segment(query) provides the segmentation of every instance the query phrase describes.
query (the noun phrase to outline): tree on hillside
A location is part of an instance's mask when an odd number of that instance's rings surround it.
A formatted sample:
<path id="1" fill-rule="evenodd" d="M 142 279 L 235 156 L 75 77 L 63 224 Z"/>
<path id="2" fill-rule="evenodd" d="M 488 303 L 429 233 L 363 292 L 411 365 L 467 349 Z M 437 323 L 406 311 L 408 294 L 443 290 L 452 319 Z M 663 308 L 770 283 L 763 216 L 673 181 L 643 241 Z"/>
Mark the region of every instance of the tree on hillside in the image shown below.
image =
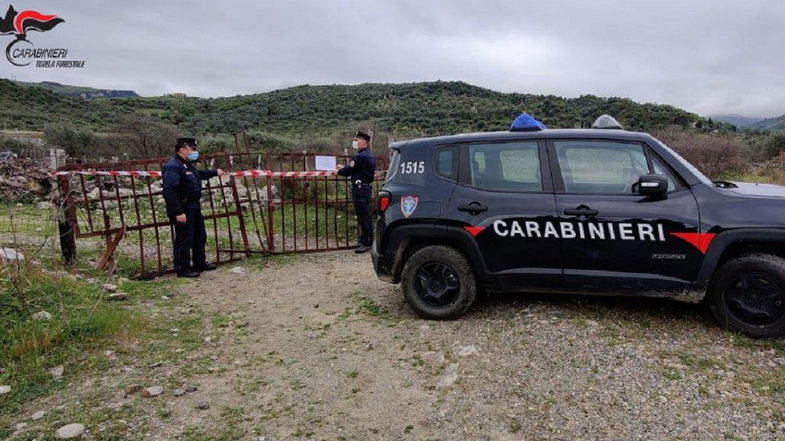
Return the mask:
<path id="1" fill-rule="evenodd" d="M 121 119 L 115 129 L 118 135 L 116 141 L 124 150 L 134 157 L 142 158 L 166 156 L 171 153 L 179 135 L 179 130 L 175 126 L 140 116 L 129 116 Z"/>
<path id="2" fill-rule="evenodd" d="M 63 149 L 69 157 L 93 156 L 100 147 L 95 135 L 89 131 L 81 129 L 77 129 L 69 125 L 49 125 L 44 132 L 44 139 L 47 145 Z"/>

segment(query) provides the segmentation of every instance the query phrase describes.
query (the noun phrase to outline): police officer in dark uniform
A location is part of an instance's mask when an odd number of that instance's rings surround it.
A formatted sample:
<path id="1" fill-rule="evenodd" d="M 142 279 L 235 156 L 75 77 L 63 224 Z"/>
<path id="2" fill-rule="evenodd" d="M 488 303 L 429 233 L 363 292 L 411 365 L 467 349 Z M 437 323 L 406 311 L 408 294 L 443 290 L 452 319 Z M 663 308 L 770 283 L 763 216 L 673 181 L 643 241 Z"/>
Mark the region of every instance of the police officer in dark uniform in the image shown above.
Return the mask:
<path id="1" fill-rule="evenodd" d="M 175 149 L 176 154 L 163 166 L 163 196 L 165 200 L 167 215 L 172 223 L 175 232 L 174 243 L 174 267 L 179 277 L 198 277 L 201 271 L 215 270 L 217 265 L 206 262 L 205 247 L 207 236 L 200 205 L 201 189 L 201 181 L 217 176 L 221 176 L 224 172 L 220 169 L 212 170 L 199 170 L 192 164 L 198 160 L 199 154 L 196 148 L 197 143 L 195 138 L 178 138 Z"/>
<path id="2" fill-rule="evenodd" d="M 373 242 L 373 229 L 370 208 L 370 201 L 372 193 L 372 184 L 376 167 L 375 159 L 369 148 L 370 136 L 365 133 L 358 131 L 354 137 L 352 147 L 358 151 L 347 166 L 338 165 L 337 172 L 339 176 L 349 176 L 352 184 L 352 197 L 360 231 L 360 239 L 354 253 L 363 253 L 370 250 Z"/>

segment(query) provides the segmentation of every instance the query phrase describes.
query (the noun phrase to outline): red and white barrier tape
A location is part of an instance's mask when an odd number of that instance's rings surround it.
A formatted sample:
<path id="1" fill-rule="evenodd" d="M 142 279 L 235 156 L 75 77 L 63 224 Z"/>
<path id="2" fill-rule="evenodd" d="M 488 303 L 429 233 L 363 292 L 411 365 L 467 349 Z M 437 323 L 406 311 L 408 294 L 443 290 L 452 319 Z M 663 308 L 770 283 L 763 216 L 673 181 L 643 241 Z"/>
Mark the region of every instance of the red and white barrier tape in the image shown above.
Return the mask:
<path id="1" fill-rule="evenodd" d="M 336 171 L 303 171 L 275 172 L 268 170 L 246 170 L 244 171 L 238 171 L 226 172 L 226 176 L 245 177 L 295 177 L 336 176 Z M 53 176 L 80 175 L 91 176 L 122 176 L 145 177 L 161 177 L 163 172 L 157 171 L 122 171 L 113 170 L 109 171 L 53 171 L 49 174 Z"/>

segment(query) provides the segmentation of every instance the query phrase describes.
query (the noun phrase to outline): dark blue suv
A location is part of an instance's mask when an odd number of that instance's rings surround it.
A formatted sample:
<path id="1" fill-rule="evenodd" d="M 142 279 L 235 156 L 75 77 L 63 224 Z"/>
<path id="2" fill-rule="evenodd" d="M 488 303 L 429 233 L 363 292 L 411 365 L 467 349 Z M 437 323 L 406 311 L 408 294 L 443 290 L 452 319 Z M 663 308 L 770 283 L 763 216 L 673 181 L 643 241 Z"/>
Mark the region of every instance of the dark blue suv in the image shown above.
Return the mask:
<path id="1" fill-rule="evenodd" d="M 442 320 L 459 316 L 469 309 L 481 289 L 487 292 L 522 291 L 670 297 L 691 303 L 705 302 L 720 325 L 756 338 L 785 335 L 785 186 L 710 181 L 676 152 L 646 133 L 629 132 L 607 123 L 609 128 L 496 132 L 425 138 L 391 144 L 391 164 L 379 197 L 379 212 L 372 255 L 376 274 L 383 280 L 401 284 L 406 301 L 422 317 Z"/>

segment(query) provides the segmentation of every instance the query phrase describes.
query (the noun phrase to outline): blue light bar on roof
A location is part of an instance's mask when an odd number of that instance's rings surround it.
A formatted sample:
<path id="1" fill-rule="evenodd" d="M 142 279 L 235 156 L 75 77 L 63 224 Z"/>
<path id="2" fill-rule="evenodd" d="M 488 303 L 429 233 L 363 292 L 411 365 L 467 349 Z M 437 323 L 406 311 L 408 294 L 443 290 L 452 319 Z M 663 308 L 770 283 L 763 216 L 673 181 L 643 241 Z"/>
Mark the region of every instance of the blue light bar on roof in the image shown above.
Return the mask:
<path id="1" fill-rule="evenodd" d="M 545 125 L 531 116 L 524 112 L 519 115 L 513 122 L 510 128 L 510 132 L 525 131 L 537 131 L 541 130 L 546 129 Z"/>

